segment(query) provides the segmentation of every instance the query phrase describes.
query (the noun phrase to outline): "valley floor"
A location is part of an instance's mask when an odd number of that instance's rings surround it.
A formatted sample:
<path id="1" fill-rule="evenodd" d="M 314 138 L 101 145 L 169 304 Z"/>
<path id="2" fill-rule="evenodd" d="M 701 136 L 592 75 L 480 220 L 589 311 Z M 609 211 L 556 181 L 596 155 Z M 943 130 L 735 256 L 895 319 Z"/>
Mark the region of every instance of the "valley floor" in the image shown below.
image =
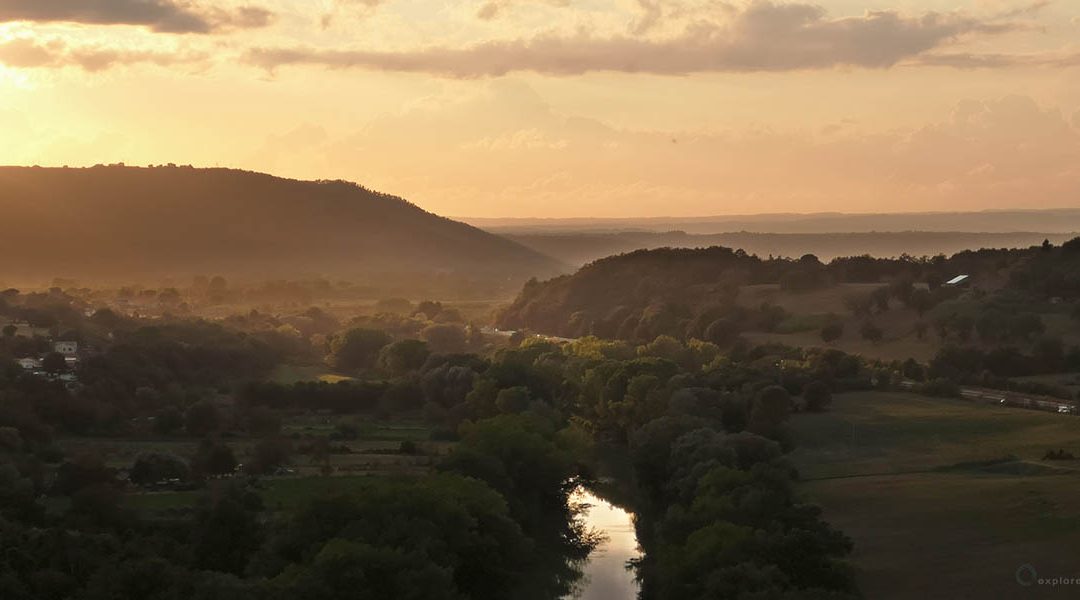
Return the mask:
<path id="1" fill-rule="evenodd" d="M 830 412 L 793 419 L 797 449 L 793 456 L 801 471 L 805 493 L 824 508 L 826 520 L 853 538 L 856 547 L 852 557 L 863 593 L 870 599 L 945 598 L 1080 598 L 1080 585 L 1019 585 L 1016 570 L 1030 564 L 1042 578 L 1080 576 L 1075 550 L 1080 544 L 1080 461 L 1042 461 L 1045 451 L 1062 449 L 1080 456 L 1080 418 L 901 393 L 866 392 L 837 395 Z"/>

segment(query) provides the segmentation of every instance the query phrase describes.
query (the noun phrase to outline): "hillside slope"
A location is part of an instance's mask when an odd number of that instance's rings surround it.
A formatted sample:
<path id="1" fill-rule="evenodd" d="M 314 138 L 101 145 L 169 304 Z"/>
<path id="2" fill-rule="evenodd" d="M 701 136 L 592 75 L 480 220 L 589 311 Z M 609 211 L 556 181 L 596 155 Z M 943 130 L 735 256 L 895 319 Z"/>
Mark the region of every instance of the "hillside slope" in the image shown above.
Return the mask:
<path id="1" fill-rule="evenodd" d="M 1080 237 L 1059 246 L 1049 244 L 1020 249 L 988 249 L 960 252 L 950 257 L 879 259 L 863 256 L 840 258 L 824 263 L 811 254 L 797 259 L 760 257 L 723 247 L 642 250 L 598 260 L 569 275 L 542 282 L 529 281 L 514 302 L 499 313 L 495 326 L 507 330 L 524 329 L 550 335 L 573 338 L 587 335 L 643 342 L 660 335 L 702 339 L 725 345 L 741 334 L 762 341 L 788 341 L 804 346 L 822 341 L 820 334 L 835 340 L 866 342 L 866 346 L 904 340 L 966 343 L 976 337 L 989 347 L 1004 343 L 1025 346 L 1045 331 L 1072 342 L 1080 318 L 1080 244 Z M 959 274 L 970 275 L 961 286 L 942 285 Z M 823 332 L 826 324 L 840 328 L 833 336 Z"/>
<path id="2" fill-rule="evenodd" d="M 5 234 L 0 237 L 0 280 L 42 282 L 58 276 L 86 280 L 221 274 L 259 278 L 315 275 L 363 279 L 368 283 L 427 286 L 443 281 L 494 288 L 515 287 L 530 276 L 550 276 L 560 269 L 558 262 L 498 236 L 424 211 L 402 199 L 370 191 L 353 183 L 298 181 L 236 170 L 181 167 L 140 168 L 116 166 L 83 169 L 0 167 L 0 212 L 5 218 Z"/>

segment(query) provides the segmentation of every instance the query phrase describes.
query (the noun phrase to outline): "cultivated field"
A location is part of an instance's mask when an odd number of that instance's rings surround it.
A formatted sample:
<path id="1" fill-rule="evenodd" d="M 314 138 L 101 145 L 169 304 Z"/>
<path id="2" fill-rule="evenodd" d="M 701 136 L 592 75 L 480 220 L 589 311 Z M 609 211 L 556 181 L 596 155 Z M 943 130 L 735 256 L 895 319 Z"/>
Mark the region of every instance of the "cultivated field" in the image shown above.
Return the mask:
<path id="1" fill-rule="evenodd" d="M 892 393 L 869 392 L 838 395 L 830 413 L 800 415 L 793 420 L 798 449 L 793 457 L 801 469 L 806 494 L 825 509 L 825 518 L 853 538 L 857 547 L 853 557 L 865 595 L 872 599 L 943 598 L 1080 598 L 1080 586 L 1022 586 L 1016 582 L 1016 569 L 1029 563 L 1041 577 L 1080 576 L 1075 550 L 1080 542 L 1080 461 L 1041 461 L 1045 451 L 1062 449 L 1080 456 L 1080 417 Z"/>

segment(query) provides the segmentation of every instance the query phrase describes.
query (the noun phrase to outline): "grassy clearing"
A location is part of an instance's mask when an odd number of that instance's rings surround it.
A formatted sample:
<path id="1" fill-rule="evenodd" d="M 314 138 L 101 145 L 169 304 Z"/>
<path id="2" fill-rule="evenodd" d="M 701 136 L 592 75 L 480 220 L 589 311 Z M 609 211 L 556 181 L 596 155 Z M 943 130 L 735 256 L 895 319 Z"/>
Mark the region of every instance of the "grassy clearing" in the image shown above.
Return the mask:
<path id="1" fill-rule="evenodd" d="M 1076 576 L 1079 570 L 1073 552 L 1080 543 L 1080 505 L 1073 500 L 1080 494 L 1080 462 L 1041 462 L 1045 450 L 1062 448 L 1080 456 L 1080 418 L 896 393 L 865 392 L 837 396 L 831 413 L 799 416 L 793 421 L 798 449 L 793 456 L 806 480 L 802 485 L 810 498 L 824 507 L 826 518 L 854 539 L 857 548 L 853 557 L 867 598 L 1076 598 L 1077 589 L 1023 588 L 1015 582 L 1015 571 L 1021 564 L 1034 564 L 1041 576 Z"/>
<path id="2" fill-rule="evenodd" d="M 353 380 L 353 377 L 329 372 L 325 366 L 317 365 L 286 365 L 278 366 L 270 376 L 270 380 L 276 383 L 287 385 L 300 382 L 315 381 L 330 383 Z"/>
<path id="3" fill-rule="evenodd" d="M 1080 456 L 1080 419 L 1049 413 L 974 403 L 962 400 L 928 398 L 905 393 L 861 392 L 836 396 L 831 412 L 820 414 L 804 414 L 794 420 L 798 446 L 793 456 L 807 478 L 926 470 L 958 463 L 991 459 L 1012 455 L 1029 460 L 1039 460 L 1048 449 L 1066 449 Z"/>
<path id="4" fill-rule="evenodd" d="M 454 442 L 430 441 L 430 430 L 424 423 L 403 420 L 385 421 L 368 421 L 353 416 L 295 415 L 284 420 L 282 433 L 293 442 L 296 451 L 289 465 L 290 475 L 262 479 L 267 486 L 264 497 L 269 506 L 288 505 L 307 493 L 316 494 L 325 489 L 347 488 L 352 480 L 377 475 L 414 475 L 429 472 L 442 456 L 450 452 Z M 58 441 L 69 455 L 90 454 L 101 456 L 110 468 L 129 469 L 139 455 L 152 452 L 172 454 L 188 460 L 195 454 L 200 440 L 194 438 L 172 437 L 168 438 L 66 438 Z M 159 511 L 193 506 L 200 493 L 196 491 L 164 492 L 132 491 L 128 497 L 128 505 L 139 510 Z M 327 463 L 298 451 L 312 440 L 338 433 L 338 423 L 354 424 L 355 439 L 332 439 L 332 451 L 328 460 L 332 477 L 320 476 Z M 240 463 L 248 461 L 258 437 L 224 437 Z M 416 454 L 401 452 L 403 442 L 412 442 Z"/>
<path id="5" fill-rule="evenodd" d="M 341 425 L 348 425 L 356 428 L 358 439 L 368 441 L 421 441 L 429 439 L 432 429 L 420 421 L 394 421 L 376 422 L 359 419 L 354 416 L 318 415 L 300 415 L 288 418 L 283 424 L 283 434 L 290 436 L 295 434 L 304 435 L 329 435 L 336 432 Z"/>
<path id="6" fill-rule="evenodd" d="M 738 301 L 745 306 L 757 306 L 766 301 L 784 308 L 790 315 L 772 332 L 747 332 L 742 335 L 754 343 L 781 343 L 796 347 L 833 347 L 848 353 L 889 360 L 903 360 L 909 358 L 925 361 L 933 357 L 939 348 L 933 332 L 928 332 L 925 340 L 918 340 L 914 327 L 919 318 L 916 312 L 905 308 L 893 300 L 890 310 L 870 318 L 884 333 L 884 339 L 877 344 L 861 339 L 860 330 L 866 319 L 854 317 L 844 303 L 845 296 L 854 295 L 866 295 L 882 284 L 844 284 L 807 292 L 785 292 L 775 284 L 743 286 Z M 820 339 L 820 328 L 833 319 L 838 319 L 844 328 L 843 336 L 838 340 L 827 344 Z"/>
<path id="7" fill-rule="evenodd" d="M 766 301 L 781 307 L 790 313 L 800 314 L 815 313 L 831 313 L 842 314 L 848 312 L 843 299 L 850 294 L 868 294 L 883 284 L 850 284 L 846 283 L 817 290 L 802 292 L 792 292 L 781 290 L 779 284 L 760 284 L 743 286 L 740 291 L 739 302 L 747 306 L 755 307 Z"/>

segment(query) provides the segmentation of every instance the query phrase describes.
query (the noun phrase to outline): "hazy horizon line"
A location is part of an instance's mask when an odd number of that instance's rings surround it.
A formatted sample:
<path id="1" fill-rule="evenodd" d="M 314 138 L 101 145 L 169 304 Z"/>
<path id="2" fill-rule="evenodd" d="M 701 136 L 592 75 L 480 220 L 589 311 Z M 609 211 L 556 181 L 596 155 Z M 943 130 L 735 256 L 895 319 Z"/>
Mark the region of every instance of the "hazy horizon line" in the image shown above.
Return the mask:
<path id="1" fill-rule="evenodd" d="M 772 218 L 841 217 L 884 216 L 927 216 L 950 215 L 1023 213 L 1047 213 L 1065 211 L 1073 211 L 1080 212 L 1080 206 L 1061 206 L 1041 208 L 992 208 L 965 210 L 919 211 L 886 211 L 864 212 L 833 211 L 797 212 L 771 212 L 698 215 L 599 216 L 475 216 L 445 215 L 448 218 L 465 222 L 478 221 L 634 221 L 661 220 L 691 220 Z"/>

